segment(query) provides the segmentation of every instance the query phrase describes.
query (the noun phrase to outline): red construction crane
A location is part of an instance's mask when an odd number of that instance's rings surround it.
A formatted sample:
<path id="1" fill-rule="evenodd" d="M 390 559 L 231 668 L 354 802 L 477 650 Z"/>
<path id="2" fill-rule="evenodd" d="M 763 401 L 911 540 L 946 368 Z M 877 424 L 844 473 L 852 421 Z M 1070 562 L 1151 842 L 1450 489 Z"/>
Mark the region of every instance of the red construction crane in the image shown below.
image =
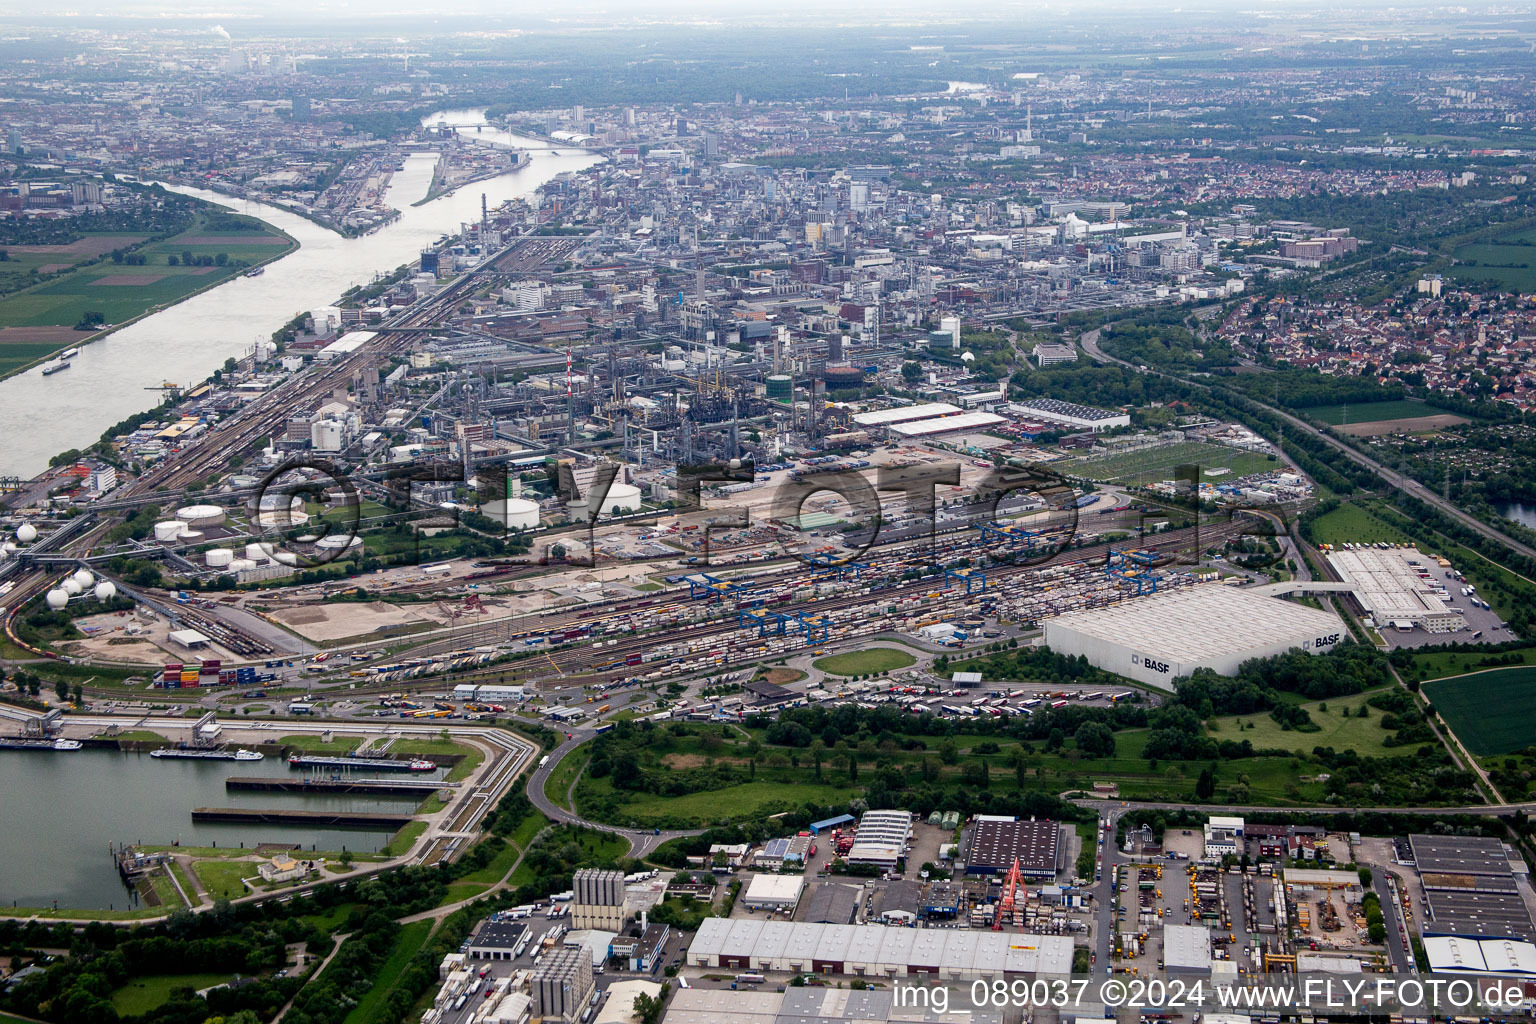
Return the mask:
<path id="1" fill-rule="evenodd" d="M 1016 896 L 1022 895 L 1023 885 L 1022 874 L 1017 857 L 1013 862 L 1004 880 L 1003 891 L 994 919 L 992 930 L 997 931 L 1002 930 L 1005 919 L 1011 919 L 1016 907 Z"/>

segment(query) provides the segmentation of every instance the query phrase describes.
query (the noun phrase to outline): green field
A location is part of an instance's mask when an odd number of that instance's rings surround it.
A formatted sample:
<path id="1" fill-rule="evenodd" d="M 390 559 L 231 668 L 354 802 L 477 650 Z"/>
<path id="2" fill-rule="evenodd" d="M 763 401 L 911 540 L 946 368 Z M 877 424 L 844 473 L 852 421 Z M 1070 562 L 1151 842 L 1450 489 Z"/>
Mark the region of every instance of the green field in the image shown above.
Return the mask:
<path id="1" fill-rule="evenodd" d="M 1368 423 L 1446 414 L 1446 410 L 1440 409 L 1418 400 L 1406 399 L 1364 403 L 1353 403 L 1314 407 L 1300 410 L 1308 417 L 1331 426 Z"/>
<path id="2" fill-rule="evenodd" d="M 1312 541 L 1319 544 L 1327 543 L 1337 547 L 1347 542 L 1364 543 L 1406 543 L 1411 540 L 1408 536 L 1361 507 L 1350 503 L 1344 503 L 1334 510 L 1316 519 L 1311 526 Z"/>
<path id="3" fill-rule="evenodd" d="M 1436 679 L 1480 671 L 1497 666 L 1480 664 L 1484 658 L 1504 657 L 1508 654 L 1490 655 L 1429 649 L 1414 652 L 1414 659 L 1420 679 Z M 1515 651 L 1523 665 L 1536 665 L 1536 646 Z"/>
<path id="4" fill-rule="evenodd" d="M 194 865 L 194 870 L 203 885 L 214 898 L 234 898 L 247 895 L 248 891 L 242 883 L 242 879 L 258 877 L 258 865 L 251 861 L 233 861 L 221 863 L 214 861 L 196 861 Z"/>
<path id="5" fill-rule="evenodd" d="M 562 758 L 545 781 L 545 796 L 558 806 L 569 807 L 569 793 L 571 785 L 585 769 L 590 759 L 590 752 L 577 750 Z"/>
<path id="6" fill-rule="evenodd" d="M 809 801 L 821 804 L 844 803 L 859 793 L 859 787 L 816 783 L 806 769 L 789 789 L 783 782 L 754 781 L 676 797 L 667 797 L 646 793 L 629 794 L 630 798 L 614 816 L 616 823 L 633 823 L 641 827 L 659 826 L 673 819 L 684 818 L 703 824 L 759 819 L 765 815 L 800 806 Z M 578 791 L 578 804 L 582 803 L 582 795 L 589 791 L 612 794 L 613 788 L 609 779 L 596 780 L 584 779 Z M 838 773 L 829 767 L 824 771 L 827 777 L 838 777 Z"/>
<path id="7" fill-rule="evenodd" d="M 1352 716 L 1373 693 L 1364 693 L 1300 705 L 1322 729 L 1316 732 L 1285 730 L 1266 713 L 1224 717 L 1215 720 L 1216 728 L 1210 733 L 1218 740 L 1249 740 L 1256 749 L 1285 749 L 1308 755 L 1316 747 L 1332 747 L 1337 750 L 1351 750 L 1363 756 L 1400 756 L 1404 750 L 1386 746 L 1383 741 L 1392 734 L 1380 726 L 1382 711 L 1371 708 L 1367 719 Z M 1351 717 L 1344 716 L 1343 711 L 1351 712 Z M 1238 728 L 1239 721 L 1246 727 Z"/>
<path id="8" fill-rule="evenodd" d="M 70 330 L 89 312 L 102 314 L 106 325 L 120 324 L 242 273 L 246 268 L 287 252 L 294 243 L 271 227 L 211 236 L 200 215 L 186 232 L 133 250 L 147 258 L 144 265 L 119 264 L 101 252 L 101 241 L 121 238 L 125 247 L 144 241 L 145 235 L 90 235 L 70 245 L 51 247 L 47 253 L 8 252 L 10 258 L 0 265 L 0 275 L 24 274 L 31 269 L 53 268 L 47 278 L 0 297 L 0 328 L 28 328 L 0 335 L 0 375 L 8 374 L 55 351 L 75 345 L 94 332 Z M 227 264 L 202 267 L 180 264 L 188 252 L 194 257 L 224 255 Z M 4 279 L 15 286 L 35 278 L 10 276 Z"/>
<path id="9" fill-rule="evenodd" d="M 847 676 L 859 676 L 887 672 L 911 666 L 916 663 L 916 657 L 906 652 L 894 649 L 877 647 L 868 650 L 848 652 L 819 659 L 812 663 L 814 667 L 828 674 Z"/>
<path id="10" fill-rule="evenodd" d="M 825 806 L 841 804 L 858 795 L 882 763 L 910 772 L 922 770 L 924 761 L 937 775 L 936 784 L 955 784 L 969 765 L 979 761 L 988 765 L 989 789 L 1009 793 L 1020 787 L 1014 752 L 1021 744 L 1010 736 L 955 736 L 959 757 L 956 765 L 939 765 L 941 740 L 936 737 L 890 736 L 899 748 L 920 741 L 927 749 L 878 750 L 861 755 L 858 781 L 849 782 L 845 750 L 829 749 L 824 753 L 820 780 L 807 753 L 797 750 L 798 766 L 788 764 L 790 751 L 765 745 L 753 779 L 678 797 L 615 790 L 610 777 L 584 778 L 576 791 L 580 811 L 596 820 L 643 827 L 697 827 L 744 820 L 754 820 L 810 802 Z M 1055 793 L 1088 789 L 1095 783 L 1114 783 L 1123 799 L 1192 800 L 1202 766 L 1193 762 L 1150 763 L 1141 756 L 1150 732 L 1144 729 L 1118 732 L 1114 757 L 1080 758 L 1070 737 L 1062 750 L 1052 753 L 1031 743 L 1022 768 L 1024 789 Z M 1309 754 L 1325 734 L 1317 733 L 1302 756 L 1263 756 L 1215 764 L 1219 793 L 1234 785 L 1245 785 L 1244 802 L 1279 806 L 1320 801 L 1325 794 L 1322 784 L 1309 777 L 1319 769 Z M 647 748 L 646 768 L 655 767 L 651 757 L 676 765 L 675 756 L 699 761 L 706 755 L 745 772 L 751 741 L 762 741 L 766 730 L 747 727 L 745 736 L 733 731 L 719 744 L 702 744 L 698 733 L 671 734 Z M 1217 738 L 1240 738 L 1235 730 Z"/>
<path id="11" fill-rule="evenodd" d="M 1530 724 L 1536 720 L 1536 667 L 1519 667 L 1487 671 L 1423 684 L 1423 692 L 1468 750 L 1478 756 L 1504 755 L 1536 743 Z"/>
<path id="12" fill-rule="evenodd" d="M 1203 475 L 1223 469 L 1228 471 L 1210 477 L 1212 482 L 1220 482 L 1256 473 L 1284 469 L 1283 464 L 1265 455 L 1242 451 L 1223 445 L 1185 441 L 1144 450 L 1096 457 L 1079 458 L 1062 464 L 1065 473 L 1097 481 L 1142 485 L 1172 479 L 1176 467 L 1188 464 L 1200 465 Z"/>
<path id="13" fill-rule="evenodd" d="M 397 983 L 401 974 L 428 939 L 435 921 L 423 920 L 402 926 L 393 950 L 377 974 L 377 981 L 344 1019 L 343 1024 L 362 1024 L 373 1019 L 373 1014 Z"/>
<path id="14" fill-rule="evenodd" d="M 1458 265 L 1451 268 L 1448 275 L 1457 280 L 1480 282 L 1494 282 L 1511 290 L 1525 292 L 1536 290 L 1536 246 L 1518 243 L 1536 243 L 1536 231 L 1527 229 L 1508 233 L 1488 240 L 1474 241 L 1456 247 L 1452 254 L 1457 261 L 1473 261 L 1477 266 Z"/>
<path id="15" fill-rule="evenodd" d="M 157 975 L 134 979 L 115 991 L 110 998 L 113 1006 L 121 1016 L 139 1016 L 156 1009 L 168 1000 L 173 990 L 180 988 L 199 990 L 230 981 L 233 976 L 228 974 L 207 973 Z"/>

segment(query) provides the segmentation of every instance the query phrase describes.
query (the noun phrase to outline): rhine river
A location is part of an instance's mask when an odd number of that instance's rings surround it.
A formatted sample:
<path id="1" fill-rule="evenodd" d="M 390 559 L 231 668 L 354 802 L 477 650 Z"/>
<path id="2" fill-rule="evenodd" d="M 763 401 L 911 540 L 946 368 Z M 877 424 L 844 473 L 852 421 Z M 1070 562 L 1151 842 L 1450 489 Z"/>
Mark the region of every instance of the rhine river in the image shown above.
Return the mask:
<path id="1" fill-rule="evenodd" d="M 525 146 L 533 151 L 529 166 L 467 186 L 418 208 L 409 205 L 426 195 L 436 157 L 429 153 L 414 154 L 394 177 L 386 199 L 402 216 L 374 233 L 349 239 L 282 208 L 190 188 L 174 189 L 267 221 L 297 239 L 299 247 L 254 278 L 235 278 L 83 347 L 67 372 L 44 378 L 39 367 L 0 382 L 0 434 L 9 440 L 0 450 L 0 475 L 31 477 L 44 470 L 53 454 L 94 443 L 105 429 L 159 402 L 155 388 L 167 380 L 184 386 L 204 379 L 231 357 L 240 356 L 300 312 L 328 307 L 346 290 L 408 262 L 444 234 L 458 234 L 462 223 L 479 220 L 482 192 L 491 207 L 529 194 L 561 173 L 587 168 L 603 158 L 579 149 L 556 147 L 487 129 L 481 139 Z M 460 122 L 469 111 L 449 111 L 425 119 L 429 124 L 444 116 Z"/>
<path id="2" fill-rule="evenodd" d="M 108 843 L 234 847 L 273 843 L 301 844 L 305 850 L 375 852 L 390 838 L 387 833 L 357 830 L 325 830 L 257 823 L 193 823 L 190 811 L 196 807 L 247 807 L 411 813 L 422 796 L 391 797 L 225 790 L 225 777 L 302 776 L 271 753 L 260 762 L 172 760 L 96 748 L 69 752 L 0 750 L 0 792 L 5 794 L 4 828 L 0 828 L 0 907 L 59 907 L 124 910 L 130 899 L 109 856 Z"/>

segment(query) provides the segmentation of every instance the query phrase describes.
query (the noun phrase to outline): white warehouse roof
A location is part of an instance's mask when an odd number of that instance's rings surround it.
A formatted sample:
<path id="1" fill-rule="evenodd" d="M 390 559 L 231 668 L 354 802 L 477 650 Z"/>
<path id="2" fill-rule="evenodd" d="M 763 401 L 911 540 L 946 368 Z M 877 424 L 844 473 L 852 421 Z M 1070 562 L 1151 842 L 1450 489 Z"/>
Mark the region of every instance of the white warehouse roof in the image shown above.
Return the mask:
<path id="1" fill-rule="evenodd" d="M 753 876 L 743 896 L 743 900 L 748 906 L 781 905 L 793 904 L 799 899 L 804 883 L 803 876 L 795 875 L 758 874 Z"/>
<path id="2" fill-rule="evenodd" d="M 686 954 L 689 966 L 780 971 L 819 970 L 837 974 L 863 973 L 868 976 L 905 976 L 916 971 L 936 970 L 951 978 L 993 977 L 1002 974 L 1033 973 L 1070 974 L 1073 944 L 1071 936 L 984 932 L 962 930 L 893 928 L 881 925 L 840 925 L 761 920 L 708 918 L 701 925 Z"/>
<path id="3" fill-rule="evenodd" d="M 936 417 L 912 422 L 904 422 L 891 425 L 891 430 L 905 436 L 927 436 L 959 430 L 969 430 L 1008 422 L 1005 418 L 991 413 L 983 412 L 969 412 L 956 415 Z"/>
<path id="4" fill-rule="evenodd" d="M 318 353 L 317 358 L 324 360 L 334 359 L 353 353 L 377 336 L 377 332 L 365 331 L 353 331 L 342 336 L 328 345 Z"/>
<path id="5" fill-rule="evenodd" d="M 1163 954 L 1166 970 L 1209 971 L 1213 960 L 1211 931 L 1203 925 L 1165 925 L 1163 939 L 1164 943 Z"/>
<path id="6" fill-rule="evenodd" d="M 1463 937 L 1425 936 L 1421 939 L 1433 973 L 1466 973 L 1512 975 L 1536 979 L 1536 946 L 1529 942 L 1512 939 L 1478 939 Z"/>
<path id="7" fill-rule="evenodd" d="M 912 420 L 917 420 L 961 412 L 959 407 L 948 403 L 938 402 L 891 408 L 856 414 L 852 418 L 854 422 L 862 426 L 880 426 Z"/>
<path id="8" fill-rule="evenodd" d="M 1437 627 L 1437 631 L 1449 631 L 1459 627 L 1464 620 L 1460 611 L 1450 606 L 1434 592 L 1443 582 L 1433 579 L 1425 580 L 1419 575 L 1416 566 L 1431 572 L 1436 565 L 1415 549 L 1392 548 L 1386 549 L 1361 548 L 1332 551 L 1325 556 L 1344 581 L 1352 585 L 1355 598 L 1379 623 L 1400 620 Z"/>
<path id="9" fill-rule="evenodd" d="M 1279 654 L 1296 647 L 1311 653 L 1325 652 L 1349 635 L 1333 614 L 1228 586 L 1210 584 L 1128 600 L 1113 607 L 1070 612 L 1045 621 L 1045 643 L 1058 653 L 1085 656 L 1092 665 L 1164 689 L 1172 690 L 1174 680 L 1204 666 L 1222 674 L 1233 674 L 1244 661 Z"/>

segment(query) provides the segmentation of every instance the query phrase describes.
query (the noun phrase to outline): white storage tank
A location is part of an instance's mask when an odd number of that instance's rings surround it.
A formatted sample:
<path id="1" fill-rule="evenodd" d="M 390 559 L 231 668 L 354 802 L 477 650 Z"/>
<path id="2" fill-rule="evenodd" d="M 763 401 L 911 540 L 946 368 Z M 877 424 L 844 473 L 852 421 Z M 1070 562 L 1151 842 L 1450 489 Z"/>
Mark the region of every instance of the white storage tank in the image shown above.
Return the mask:
<path id="1" fill-rule="evenodd" d="M 81 587 L 82 591 L 93 586 L 95 582 L 95 577 L 91 572 L 83 568 L 81 568 L 74 573 L 72 577 Z"/>
<path id="2" fill-rule="evenodd" d="M 261 497 L 260 503 L 253 516 L 253 524 L 261 529 L 274 530 L 282 530 L 305 525 L 310 517 L 304 509 L 304 500 L 297 496 L 266 494 Z"/>
<path id="3" fill-rule="evenodd" d="M 639 488 L 631 484 L 614 482 L 611 486 L 601 505 L 601 511 L 605 514 L 612 514 L 620 510 L 639 511 L 641 507 L 641 493 Z"/>
<path id="4" fill-rule="evenodd" d="M 347 552 L 360 550 L 363 546 L 362 538 L 345 534 L 327 535 L 314 544 L 315 551 L 332 555 Z"/>
<path id="5" fill-rule="evenodd" d="M 63 581 L 60 587 L 69 597 L 77 596 L 83 592 L 83 588 L 75 578 L 72 576 Z"/>
<path id="6" fill-rule="evenodd" d="M 245 546 L 245 557 L 250 560 L 259 562 L 271 559 L 271 546 L 253 542 L 249 543 Z"/>
<path id="7" fill-rule="evenodd" d="M 60 610 L 67 606 L 70 596 L 65 590 L 56 588 L 47 593 L 45 600 L 48 607 L 53 610 Z"/>
<path id="8" fill-rule="evenodd" d="M 257 564 L 255 560 L 244 558 L 236 558 L 231 561 L 228 567 L 231 572 L 237 573 L 256 568 Z"/>
<path id="9" fill-rule="evenodd" d="M 104 602 L 113 599 L 117 594 L 117 590 L 114 583 L 110 581 L 102 581 L 95 586 L 94 593 L 96 600 Z"/>
<path id="10" fill-rule="evenodd" d="M 183 535 L 186 525 L 178 520 L 160 521 L 154 525 L 154 535 L 157 542 L 165 543 L 174 541 Z"/>
<path id="11" fill-rule="evenodd" d="M 216 505 L 188 505 L 177 510 L 176 518 L 190 527 L 199 528 L 220 525 L 225 521 L 226 515 L 224 509 Z"/>
<path id="12" fill-rule="evenodd" d="M 489 502 L 479 508 L 480 513 L 498 522 L 507 529 L 534 530 L 539 527 L 539 505 L 533 501 L 517 497 Z"/>
<path id="13" fill-rule="evenodd" d="M 21 543 L 28 544 L 36 540 L 38 534 L 35 526 L 29 523 L 24 523 L 17 529 L 16 536 L 17 540 Z"/>
<path id="14" fill-rule="evenodd" d="M 206 565 L 211 568 L 225 568 L 229 567 L 234 558 L 234 552 L 228 549 L 212 549 L 207 552 L 205 556 Z"/>

